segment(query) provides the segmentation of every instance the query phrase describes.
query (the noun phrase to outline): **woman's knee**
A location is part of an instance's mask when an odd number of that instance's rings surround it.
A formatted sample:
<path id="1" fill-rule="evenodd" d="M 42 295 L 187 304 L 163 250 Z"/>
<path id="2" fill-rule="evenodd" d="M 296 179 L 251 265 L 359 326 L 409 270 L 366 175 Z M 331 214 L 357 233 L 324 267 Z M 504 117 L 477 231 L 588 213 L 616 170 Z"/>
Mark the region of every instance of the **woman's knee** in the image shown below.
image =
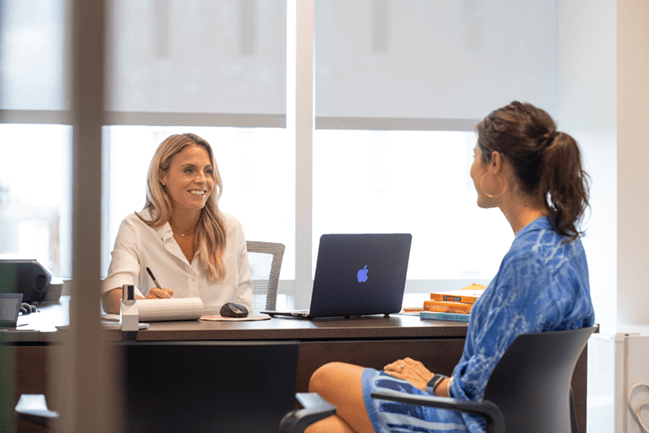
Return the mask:
<path id="1" fill-rule="evenodd" d="M 316 392 L 320 391 L 327 385 L 331 385 L 332 381 L 334 381 L 340 376 L 339 372 L 343 369 L 344 363 L 338 362 L 330 362 L 319 367 L 312 375 L 309 382 L 309 392 Z"/>
<path id="2" fill-rule="evenodd" d="M 359 385 L 364 368 L 356 365 L 342 362 L 331 362 L 319 367 L 311 376 L 308 389 L 312 392 L 317 392 L 322 395 L 332 392 L 336 393 L 341 391 L 344 388 L 348 388 L 357 382 Z"/>

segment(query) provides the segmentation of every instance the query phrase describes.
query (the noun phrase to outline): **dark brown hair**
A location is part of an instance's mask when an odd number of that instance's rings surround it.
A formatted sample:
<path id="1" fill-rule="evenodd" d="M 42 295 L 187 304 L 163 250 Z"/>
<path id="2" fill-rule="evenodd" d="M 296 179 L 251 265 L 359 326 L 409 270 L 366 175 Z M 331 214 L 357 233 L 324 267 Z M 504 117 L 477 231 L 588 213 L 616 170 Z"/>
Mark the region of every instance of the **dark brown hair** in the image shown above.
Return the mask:
<path id="1" fill-rule="evenodd" d="M 589 177 L 582 168 L 580 149 L 576 142 L 570 135 L 556 130 L 556 125 L 548 113 L 530 104 L 514 101 L 505 107 L 495 110 L 476 126 L 478 141 L 485 163 L 489 161 L 493 152 L 497 151 L 512 165 L 522 191 L 531 196 L 537 196 L 543 201 L 556 231 L 573 240 L 584 233 L 577 228 L 588 205 Z"/>

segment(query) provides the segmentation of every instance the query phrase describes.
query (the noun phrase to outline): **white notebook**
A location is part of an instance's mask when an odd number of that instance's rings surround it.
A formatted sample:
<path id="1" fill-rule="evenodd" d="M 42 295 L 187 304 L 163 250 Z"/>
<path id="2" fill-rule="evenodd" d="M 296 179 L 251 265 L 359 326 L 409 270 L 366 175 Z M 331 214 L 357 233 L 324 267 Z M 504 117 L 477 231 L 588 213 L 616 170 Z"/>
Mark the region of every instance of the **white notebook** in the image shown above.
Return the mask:
<path id="1" fill-rule="evenodd" d="M 204 309 L 203 304 L 200 298 L 175 298 L 170 299 L 139 299 L 136 301 L 138 308 L 139 322 L 167 321 L 190 320 L 198 320 L 203 314 Z M 101 317 L 104 320 L 120 322 L 120 314 L 102 314 Z"/>

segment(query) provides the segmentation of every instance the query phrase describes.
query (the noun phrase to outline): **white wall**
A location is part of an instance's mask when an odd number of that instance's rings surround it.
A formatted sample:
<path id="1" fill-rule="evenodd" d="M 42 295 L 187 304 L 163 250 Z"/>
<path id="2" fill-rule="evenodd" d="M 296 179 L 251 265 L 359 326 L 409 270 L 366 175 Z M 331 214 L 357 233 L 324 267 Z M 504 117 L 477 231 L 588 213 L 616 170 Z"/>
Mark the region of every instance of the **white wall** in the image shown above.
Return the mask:
<path id="1" fill-rule="evenodd" d="M 592 214 L 587 224 L 588 230 L 584 243 L 589 257 L 592 295 L 598 321 L 605 332 L 623 331 L 626 326 L 649 325 L 649 281 L 646 269 L 649 265 L 649 227 L 643 218 L 649 214 L 649 149 L 647 142 L 649 135 L 649 2 L 630 0 L 593 0 L 587 5 L 569 0 L 559 0 L 559 128 L 573 135 L 582 146 L 586 168 L 592 176 L 591 202 Z"/>
<path id="2" fill-rule="evenodd" d="M 618 160 L 618 235 L 617 322 L 619 331 L 624 331 L 627 326 L 649 325 L 649 282 L 647 270 L 649 266 L 649 225 L 645 219 L 649 214 L 649 7 L 648 1 L 628 0 L 617 0 L 617 88 L 618 108 L 617 112 Z"/>
<path id="3" fill-rule="evenodd" d="M 574 135 L 582 146 L 586 167 L 592 177 L 591 203 L 592 211 L 584 244 L 588 254 L 591 273 L 591 287 L 597 322 L 602 325 L 602 335 L 592 338 L 589 346 L 588 383 L 588 433 L 628 432 L 621 421 L 626 412 L 623 350 L 615 350 L 619 332 L 639 331 L 643 325 L 649 325 L 649 284 L 646 270 L 649 266 L 649 228 L 643 217 L 649 215 L 649 149 L 647 142 L 649 135 L 649 2 L 636 0 L 592 0 L 586 4 L 569 0 L 559 0 L 559 127 Z"/>
<path id="4" fill-rule="evenodd" d="M 572 135 L 582 147 L 585 168 L 591 177 L 591 212 L 585 221 L 587 232 L 583 241 L 589 261 L 591 292 L 596 314 L 596 321 L 605 329 L 615 329 L 617 318 L 616 288 L 617 284 L 617 235 L 615 229 L 618 220 L 617 195 L 617 107 L 616 84 L 617 79 L 616 62 L 616 0 L 593 0 L 584 8 L 584 3 L 571 0 L 560 0 L 558 9 L 559 23 L 559 103 L 558 128 Z"/>

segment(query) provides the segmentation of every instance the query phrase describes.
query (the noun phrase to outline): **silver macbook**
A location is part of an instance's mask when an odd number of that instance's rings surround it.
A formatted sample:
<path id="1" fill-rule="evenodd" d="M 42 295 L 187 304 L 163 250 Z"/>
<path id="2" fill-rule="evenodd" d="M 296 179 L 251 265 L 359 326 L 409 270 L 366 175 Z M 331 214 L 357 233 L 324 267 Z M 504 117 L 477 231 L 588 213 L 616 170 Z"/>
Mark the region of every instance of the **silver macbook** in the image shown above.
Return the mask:
<path id="1" fill-rule="evenodd" d="M 412 236 L 408 234 L 326 234 L 321 237 L 320 241 L 310 307 L 309 311 L 261 311 L 272 316 L 288 316 L 311 319 L 316 317 L 373 315 L 377 314 L 386 315 L 401 312 Z"/>

